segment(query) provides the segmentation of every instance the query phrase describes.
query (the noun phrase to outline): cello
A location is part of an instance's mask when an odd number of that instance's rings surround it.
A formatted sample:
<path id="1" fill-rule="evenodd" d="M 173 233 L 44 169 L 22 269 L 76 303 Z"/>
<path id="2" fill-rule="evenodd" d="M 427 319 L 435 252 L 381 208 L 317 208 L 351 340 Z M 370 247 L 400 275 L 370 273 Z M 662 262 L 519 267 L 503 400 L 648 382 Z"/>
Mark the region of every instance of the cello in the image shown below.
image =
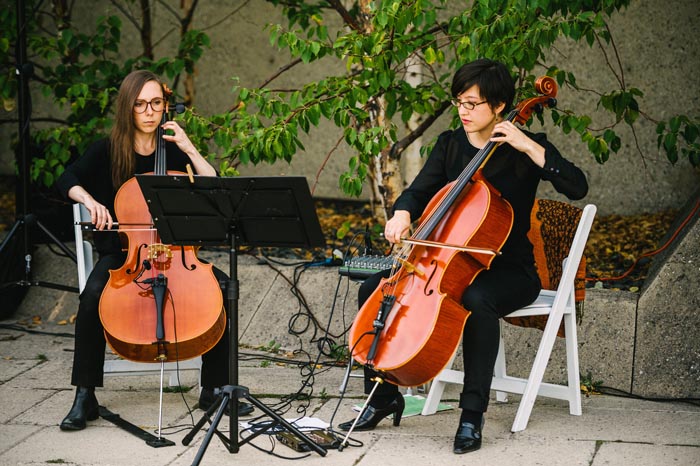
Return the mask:
<path id="1" fill-rule="evenodd" d="M 115 197 L 115 212 L 119 225 L 119 234 L 127 252 L 126 262 L 119 269 L 111 270 L 109 280 L 100 298 L 99 312 L 106 340 L 112 349 L 123 358 L 137 362 L 176 361 L 194 358 L 210 350 L 224 334 L 226 322 L 222 293 L 211 264 L 202 263 L 197 257 L 195 247 L 162 244 L 136 179 L 132 177 L 121 186 Z M 167 121 L 170 111 L 168 99 L 173 93 L 163 84 L 163 92 L 166 103 L 161 122 L 156 132 L 154 175 L 177 174 L 181 172 L 167 171 L 166 151 L 162 125 Z"/>
<path id="2" fill-rule="evenodd" d="M 488 268 L 509 236 L 513 221 L 512 207 L 484 177 L 481 170 L 499 144 L 490 140 L 473 158 L 455 181 L 450 182 L 434 195 L 426 207 L 413 234 L 403 241 L 404 245 L 394 257 L 390 277 L 383 279 L 358 312 L 349 332 L 349 342 L 353 359 L 377 372 L 381 380 L 402 386 L 417 386 L 432 380 L 446 365 L 456 350 L 470 312 L 461 305 L 461 296 L 479 273 Z M 534 111 L 540 111 L 544 106 L 556 106 L 557 85 L 553 78 L 545 76 L 536 80 L 535 87 L 540 95 L 522 101 L 503 119 L 525 124 Z"/>

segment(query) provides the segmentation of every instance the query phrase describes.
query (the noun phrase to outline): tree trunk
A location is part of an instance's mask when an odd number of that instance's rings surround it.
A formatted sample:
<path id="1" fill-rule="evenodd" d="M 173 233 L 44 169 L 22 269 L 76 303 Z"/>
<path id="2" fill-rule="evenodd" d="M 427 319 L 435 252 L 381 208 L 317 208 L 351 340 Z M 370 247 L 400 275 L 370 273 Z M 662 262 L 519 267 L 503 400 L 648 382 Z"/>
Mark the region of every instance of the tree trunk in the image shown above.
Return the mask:
<path id="1" fill-rule="evenodd" d="M 140 4 L 142 15 L 142 22 L 140 30 L 140 34 L 143 51 L 143 56 L 152 59 L 154 58 L 153 52 L 152 35 L 152 29 L 151 12 L 149 0 L 141 0 Z"/>
<path id="2" fill-rule="evenodd" d="M 422 145 L 422 138 L 419 137 L 407 147 L 405 153 L 401 156 L 402 168 L 401 172 L 404 184 L 403 188 L 411 183 L 423 166 L 423 161 L 420 154 L 420 149 Z M 422 73 L 423 69 L 420 61 L 413 57 L 409 57 L 406 61 L 406 73 L 404 80 L 413 87 L 420 85 L 422 81 Z M 420 116 L 414 113 L 411 117 L 407 124 L 408 129 L 411 133 L 419 127 Z"/>
<path id="3" fill-rule="evenodd" d="M 192 0 L 181 0 L 181 8 L 183 12 L 181 22 L 181 39 L 190 30 L 197 2 Z M 184 81 L 184 102 L 185 106 L 190 107 L 194 105 L 195 99 L 195 91 L 194 72 L 192 73 L 186 73 Z"/>
<path id="4" fill-rule="evenodd" d="M 370 175 L 372 208 L 374 217 L 379 219 L 383 218 L 386 222 L 391 214 L 391 210 L 394 202 L 402 190 L 402 182 L 400 164 L 400 156 L 391 153 L 391 146 L 371 158 L 369 170 Z M 379 96 L 371 98 L 368 104 L 370 119 L 367 123 L 367 127 L 379 127 L 384 129 L 385 133 L 389 133 L 390 123 L 386 118 L 385 109 L 385 101 L 383 97 Z M 365 34 L 373 31 L 371 22 L 372 12 L 370 6 L 372 2 L 368 0 L 361 0 L 358 2 L 359 10 L 358 25 Z"/>

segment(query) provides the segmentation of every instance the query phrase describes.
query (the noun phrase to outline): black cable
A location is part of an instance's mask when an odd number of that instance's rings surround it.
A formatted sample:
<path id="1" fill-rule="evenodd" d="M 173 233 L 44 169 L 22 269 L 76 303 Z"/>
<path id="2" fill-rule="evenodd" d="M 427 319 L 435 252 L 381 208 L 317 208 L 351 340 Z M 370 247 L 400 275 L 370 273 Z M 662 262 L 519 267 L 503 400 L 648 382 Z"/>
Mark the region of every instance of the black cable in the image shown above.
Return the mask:
<path id="1" fill-rule="evenodd" d="M 11 330 L 19 331 L 32 334 L 38 334 L 42 335 L 55 336 L 69 338 L 75 338 L 75 335 L 70 333 L 50 332 L 45 331 L 33 330 L 22 326 L 17 324 L 8 324 L 0 323 L 0 328 Z"/>
<path id="2" fill-rule="evenodd" d="M 312 311 L 299 287 L 300 280 L 304 273 L 309 267 L 327 265 L 327 261 L 305 262 L 295 264 L 292 280 L 288 279 L 285 275 L 272 264 L 292 265 L 269 259 L 263 255 L 263 259 L 268 266 L 274 270 L 290 284 L 290 292 L 296 297 L 299 304 L 300 311 L 291 317 L 288 332 L 299 339 L 301 348 L 294 351 L 295 355 L 303 354 L 307 357 L 308 361 L 291 361 L 278 358 L 264 357 L 268 360 L 298 365 L 303 378 L 302 386 L 295 392 L 282 398 L 275 408 L 276 412 L 282 409 L 289 410 L 293 401 L 302 401 L 295 411 L 303 418 L 313 396 L 315 377 L 321 373 L 339 365 L 339 359 L 332 363 L 320 361 L 323 356 L 332 356 L 331 348 L 336 345 L 333 338 L 343 337 L 349 329 L 345 329 L 339 336 L 330 335 L 330 326 L 332 322 L 337 302 L 337 296 L 343 279 L 339 276 L 334 298 L 330 314 L 325 328 L 321 329 L 321 324 Z M 308 352 L 304 351 L 301 342 L 301 335 L 309 331 L 313 332 L 311 340 L 317 347 L 317 355 L 313 361 Z M 297 325 L 301 318 L 308 319 L 302 327 Z M 257 358 L 261 356 L 249 355 L 248 358 Z M 322 332 L 323 336 L 318 337 Z"/>
<path id="3" fill-rule="evenodd" d="M 665 397 L 648 397 L 631 393 L 617 388 L 604 386 L 599 386 L 594 389 L 602 394 L 606 395 L 655 402 L 677 402 L 690 404 L 696 406 L 700 406 L 700 398 L 686 397 L 673 398 Z"/>
<path id="4" fill-rule="evenodd" d="M 337 414 L 340 406 L 345 398 L 345 392 L 347 391 L 347 387 L 341 394 L 330 418 L 328 432 L 332 433 L 337 439 L 337 435 L 341 435 L 341 442 L 344 438 L 346 436 L 332 428 L 335 417 Z M 349 350 L 349 354 L 351 355 L 358 343 L 365 337 L 373 334 L 373 331 L 367 331 L 360 335 L 360 336 L 357 340 Z M 360 441 L 349 436 L 347 446 L 356 446 L 360 447 L 363 446 L 363 442 Z M 348 364 L 352 364 L 352 355 L 348 363 Z"/>

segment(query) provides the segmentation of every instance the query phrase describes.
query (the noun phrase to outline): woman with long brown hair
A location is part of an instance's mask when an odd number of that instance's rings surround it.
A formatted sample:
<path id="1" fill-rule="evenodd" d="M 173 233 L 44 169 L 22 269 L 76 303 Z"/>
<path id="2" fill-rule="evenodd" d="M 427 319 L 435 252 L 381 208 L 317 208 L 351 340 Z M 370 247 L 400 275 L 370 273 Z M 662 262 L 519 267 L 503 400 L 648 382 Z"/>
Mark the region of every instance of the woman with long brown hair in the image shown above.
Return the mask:
<path id="1" fill-rule="evenodd" d="M 100 296 L 109 279 L 109 270 L 120 268 L 127 257 L 116 231 L 112 230 L 115 196 L 121 185 L 136 174 L 153 172 L 158 130 L 166 103 L 163 83 L 151 71 L 139 70 L 131 73 L 122 81 L 116 101 L 114 122 L 110 136 L 93 143 L 82 156 L 69 166 L 57 182 L 58 189 L 66 198 L 84 205 L 90 213 L 91 220 L 95 227 L 94 241 L 99 257 L 81 293 L 75 329 L 75 346 L 71 382 L 77 388 L 73 405 L 60 425 L 60 429 L 69 431 L 85 429 L 86 421 L 98 418 L 98 405 L 94 388 L 103 386 L 103 370 L 105 351 L 105 337 L 99 315 Z M 215 176 L 217 172 L 198 151 L 180 126 L 174 120 L 162 124 L 168 170 L 184 172 L 189 164 L 198 175 Z M 200 408 L 206 409 L 215 401 L 214 388 L 228 384 L 228 337 L 225 333 L 216 345 L 202 357 Z M 220 284 L 228 283 L 226 274 L 214 267 L 214 273 Z M 250 414 L 252 406 L 239 402 L 239 415 Z"/>

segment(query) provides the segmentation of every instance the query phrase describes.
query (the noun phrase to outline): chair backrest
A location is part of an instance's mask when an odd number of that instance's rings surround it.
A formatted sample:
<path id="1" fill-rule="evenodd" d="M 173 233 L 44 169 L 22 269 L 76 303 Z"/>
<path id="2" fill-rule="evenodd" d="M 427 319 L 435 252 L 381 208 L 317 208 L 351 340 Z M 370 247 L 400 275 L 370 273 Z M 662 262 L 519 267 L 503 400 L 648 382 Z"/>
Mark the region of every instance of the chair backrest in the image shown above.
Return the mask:
<path id="1" fill-rule="evenodd" d="M 584 210 L 565 202 L 545 199 L 537 199 L 531 213 L 531 227 L 528 236 L 533 245 L 533 249 L 537 270 L 541 280 L 543 290 L 558 290 L 564 269 L 564 260 L 573 261 L 570 265 L 575 275 L 574 279 L 575 297 L 576 302 L 582 302 L 585 297 L 585 287 L 586 261 L 583 253 L 595 212 L 595 206 L 590 205 L 585 208 L 586 218 L 583 218 Z M 546 324 L 547 316 L 534 316 L 530 317 L 510 318 L 505 319 L 515 325 L 538 328 L 542 330 Z M 563 325 L 559 332 L 559 336 L 564 336 Z"/>
<path id="2" fill-rule="evenodd" d="M 568 258 L 582 213 L 582 209 L 565 202 L 546 199 L 537 199 L 531 213 L 531 226 L 528 236 L 533 245 L 533 249 L 537 270 L 541 280 L 543 289 L 550 290 L 556 290 L 561 278 L 564 259 Z M 577 281 L 580 285 L 584 285 L 586 261 L 583 255 L 577 270 Z M 584 291 L 577 300 L 583 300 L 585 293 L 585 287 L 577 288 Z"/>

